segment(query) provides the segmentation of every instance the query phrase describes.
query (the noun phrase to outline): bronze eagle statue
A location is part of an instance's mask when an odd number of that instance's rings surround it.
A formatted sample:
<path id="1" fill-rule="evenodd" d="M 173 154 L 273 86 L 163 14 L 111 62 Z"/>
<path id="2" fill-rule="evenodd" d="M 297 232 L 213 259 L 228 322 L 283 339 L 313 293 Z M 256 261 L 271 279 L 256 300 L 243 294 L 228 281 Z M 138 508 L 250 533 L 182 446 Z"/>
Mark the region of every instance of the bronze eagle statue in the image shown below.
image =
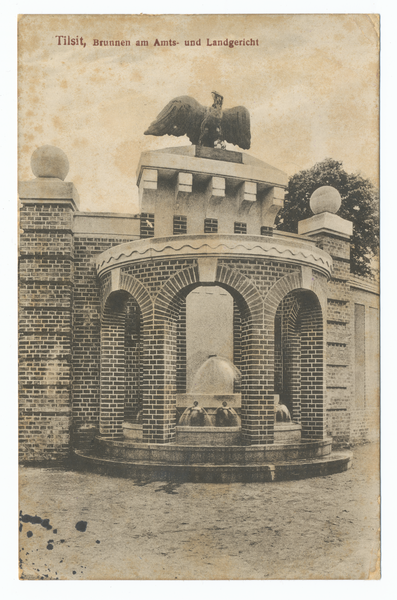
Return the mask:
<path id="1" fill-rule="evenodd" d="M 213 102 L 212 107 L 205 107 L 193 98 L 189 96 L 180 96 L 170 101 L 143 134 L 159 136 L 167 135 L 180 136 L 187 135 L 193 145 L 224 148 L 226 142 L 236 145 L 243 149 L 249 149 L 251 140 L 250 125 L 250 116 L 248 111 L 243 105 L 222 111 L 223 97 L 216 92 L 212 92 Z"/>

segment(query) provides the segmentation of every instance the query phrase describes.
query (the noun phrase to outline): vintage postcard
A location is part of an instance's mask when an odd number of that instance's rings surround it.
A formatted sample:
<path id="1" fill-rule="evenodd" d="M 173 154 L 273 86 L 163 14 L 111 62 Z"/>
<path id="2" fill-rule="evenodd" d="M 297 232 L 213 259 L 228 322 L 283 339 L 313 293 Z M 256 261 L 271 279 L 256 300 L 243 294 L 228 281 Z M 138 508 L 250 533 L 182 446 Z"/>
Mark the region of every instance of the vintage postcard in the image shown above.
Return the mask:
<path id="1" fill-rule="evenodd" d="M 19 491 L 20 580 L 243 580 L 380 579 L 379 375 L 379 16 L 371 14 L 223 15 L 24 15 L 18 21 L 19 169 Z"/>

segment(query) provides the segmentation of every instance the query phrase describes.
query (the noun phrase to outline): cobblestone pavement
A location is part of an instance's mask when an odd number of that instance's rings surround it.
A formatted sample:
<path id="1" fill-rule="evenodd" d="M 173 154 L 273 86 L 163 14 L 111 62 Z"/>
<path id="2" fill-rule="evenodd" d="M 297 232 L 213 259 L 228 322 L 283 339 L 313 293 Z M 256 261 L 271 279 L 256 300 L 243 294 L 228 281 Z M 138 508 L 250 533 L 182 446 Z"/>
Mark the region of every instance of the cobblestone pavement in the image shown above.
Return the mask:
<path id="1" fill-rule="evenodd" d="M 378 578 L 377 563 L 379 544 L 379 456 L 377 444 L 354 447 L 353 467 L 348 472 L 307 480 L 262 484 L 208 484 L 138 483 L 131 480 L 56 469 L 22 468 L 20 472 L 20 555 L 21 577 L 25 579 L 346 579 Z"/>

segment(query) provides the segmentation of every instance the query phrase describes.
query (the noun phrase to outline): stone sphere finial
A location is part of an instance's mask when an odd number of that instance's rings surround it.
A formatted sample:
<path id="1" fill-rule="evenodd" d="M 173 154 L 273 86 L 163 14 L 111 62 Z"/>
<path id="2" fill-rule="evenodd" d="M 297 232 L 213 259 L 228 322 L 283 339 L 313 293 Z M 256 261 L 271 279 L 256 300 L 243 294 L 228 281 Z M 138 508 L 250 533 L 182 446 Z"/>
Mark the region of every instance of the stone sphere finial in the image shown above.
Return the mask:
<path id="1" fill-rule="evenodd" d="M 310 205 L 311 209 L 314 214 L 318 214 L 326 212 L 331 213 L 337 213 L 341 205 L 341 198 L 340 194 L 334 187 L 330 186 L 322 186 L 315 190 L 310 199 Z"/>
<path id="2" fill-rule="evenodd" d="M 55 178 L 63 180 L 65 179 L 69 171 L 69 162 L 65 153 L 59 148 L 49 145 L 45 145 L 36 149 L 33 153 L 31 159 L 31 168 L 33 173 L 36 177 Z"/>

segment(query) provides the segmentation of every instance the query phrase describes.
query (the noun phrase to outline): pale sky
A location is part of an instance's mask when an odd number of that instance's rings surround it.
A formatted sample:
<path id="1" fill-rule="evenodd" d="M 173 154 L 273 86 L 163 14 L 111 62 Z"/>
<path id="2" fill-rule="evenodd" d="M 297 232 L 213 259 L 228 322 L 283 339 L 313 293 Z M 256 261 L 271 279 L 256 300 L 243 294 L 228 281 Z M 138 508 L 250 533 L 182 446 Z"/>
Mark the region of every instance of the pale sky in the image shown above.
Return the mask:
<path id="1" fill-rule="evenodd" d="M 224 96 L 224 109 L 243 104 L 250 111 L 252 144 L 248 153 L 291 175 L 328 157 L 342 161 L 346 170 L 360 173 L 378 184 L 378 23 L 375 16 L 361 15 L 208 15 L 190 16 L 28 15 L 19 21 L 19 145 L 20 151 L 19 180 L 34 179 L 30 166 L 30 156 L 36 148 L 45 144 L 56 145 L 67 154 L 71 168 L 65 181 L 73 181 L 79 192 L 81 211 L 137 213 L 139 209 L 136 182 L 136 170 L 141 152 L 173 146 L 191 145 L 187 138 L 143 136 L 143 132 L 169 100 L 180 95 L 191 95 L 206 107 L 212 103 L 211 91 L 215 90 Z M 207 46 L 207 40 L 250 39 L 258 40 L 258 45 L 230 47 Z M 130 40 L 130 47 L 100 47 L 92 45 L 94 40 Z M 83 38 L 87 47 L 58 45 L 58 35 Z M 154 47 L 155 39 L 178 41 L 174 47 Z M 202 46 L 186 47 L 184 41 L 200 39 Z M 148 47 L 136 47 L 136 40 L 148 40 Z"/>

